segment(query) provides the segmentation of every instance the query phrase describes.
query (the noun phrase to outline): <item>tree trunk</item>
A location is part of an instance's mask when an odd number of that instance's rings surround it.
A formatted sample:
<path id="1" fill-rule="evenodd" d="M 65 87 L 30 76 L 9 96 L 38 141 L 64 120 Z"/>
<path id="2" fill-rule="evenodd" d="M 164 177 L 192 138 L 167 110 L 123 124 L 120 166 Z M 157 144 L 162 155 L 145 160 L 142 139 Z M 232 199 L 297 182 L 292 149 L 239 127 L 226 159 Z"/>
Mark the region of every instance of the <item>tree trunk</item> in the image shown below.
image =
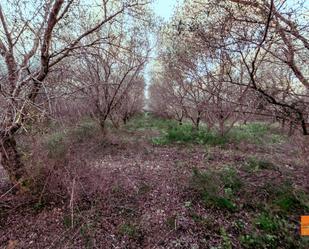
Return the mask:
<path id="1" fill-rule="evenodd" d="M 99 123 L 101 131 L 101 133 L 105 136 L 107 132 L 106 131 L 106 121 L 107 117 L 104 117 L 100 119 Z"/>
<path id="2" fill-rule="evenodd" d="M 179 125 L 182 126 L 183 124 L 182 120 L 183 122 L 183 117 L 181 117 L 178 121 Z"/>
<path id="3" fill-rule="evenodd" d="M 123 124 L 126 125 L 127 121 L 127 117 L 124 117 L 123 120 Z"/>
<path id="4" fill-rule="evenodd" d="M 221 120 L 220 119 L 219 124 L 220 135 L 223 137 L 225 133 L 225 127 L 224 122 L 225 121 Z"/>
<path id="5" fill-rule="evenodd" d="M 301 124 L 303 135 L 309 135 L 308 128 L 306 123 L 304 119 L 302 119 L 301 122 Z"/>
<path id="6" fill-rule="evenodd" d="M 200 121 L 200 116 L 198 116 L 195 123 L 195 128 L 198 132 L 199 129 Z"/>
<path id="7" fill-rule="evenodd" d="M 20 155 L 17 149 L 16 139 L 12 136 L 9 137 L 5 137 L 1 139 L 0 150 L 0 162 L 2 166 L 5 170 L 11 182 L 15 185 L 19 185 L 18 189 L 19 188 L 24 190 L 28 189 L 29 190 L 30 179 L 25 167 L 26 166 L 22 163 Z"/>
<path id="8" fill-rule="evenodd" d="M 281 127 L 282 131 L 284 131 L 285 125 L 285 120 L 286 122 L 285 118 L 283 118 L 281 123 Z"/>
<path id="9" fill-rule="evenodd" d="M 289 125 L 289 129 L 288 136 L 292 136 L 294 133 L 294 125 L 292 121 L 290 121 Z"/>

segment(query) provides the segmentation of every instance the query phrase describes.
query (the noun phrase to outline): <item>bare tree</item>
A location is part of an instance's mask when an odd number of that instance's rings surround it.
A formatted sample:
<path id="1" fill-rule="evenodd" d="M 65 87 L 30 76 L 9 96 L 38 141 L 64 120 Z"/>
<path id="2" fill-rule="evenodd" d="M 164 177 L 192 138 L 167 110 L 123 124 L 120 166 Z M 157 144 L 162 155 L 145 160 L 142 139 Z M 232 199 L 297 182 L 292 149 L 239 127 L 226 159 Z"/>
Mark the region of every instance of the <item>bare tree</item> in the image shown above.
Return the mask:
<path id="1" fill-rule="evenodd" d="M 304 135 L 308 134 L 306 122 L 308 122 L 308 104 L 306 72 L 308 68 L 306 60 L 308 54 L 306 38 L 308 23 L 304 21 L 292 20 L 303 13 L 304 7 L 300 4 L 288 11 L 288 7 L 286 1 L 253 1 L 223 0 L 221 1 L 186 1 L 184 8 L 177 13 L 172 24 L 176 29 L 168 33 L 169 39 L 180 45 L 178 50 L 185 55 L 176 60 L 191 68 L 192 74 L 201 72 L 207 75 L 207 67 L 201 67 L 201 55 L 206 58 L 219 59 L 222 54 L 227 55 L 221 63 L 227 61 L 230 65 L 228 70 L 224 70 L 222 77 L 223 83 L 228 84 L 234 91 L 238 91 L 240 87 L 264 105 L 258 103 L 256 114 L 260 114 L 263 108 L 264 115 L 270 114 L 282 120 L 288 116 L 292 123 L 300 127 Z M 276 67 L 284 68 L 286 76 L 292 71 L 294 78 L 283 84 L 277 79 L 275 83 L 273 78 L 265 78 L 265 74 L 269 76 Z M 244 105 L 244 98 L 236 99 L 227 102 L 238 102 L 238 106 L 248 106 L 252 107 L 251 102 L 257 102 L 247 99 Z M 210 68 L 215 65 L 211 60 L 205 63 Z M 253 90 L 257 94 L 250 94 Z M 236 108 L 234 112 L 241 112 Z M 192 63 L 195 59 L 197 63 Z"/>
<path id="2" fill-rule="evenodd" d="M 107 118 L 112 118 L 112 121 L 115 121 L 115 112 L 120 109 L 124 109 L 125 98 L 131 96 L 132 90 L 137 88 L 141 81 L 141 74 L 148 59 L 147 40 L 145 44 L 141 44 L 135 40 L 134 36 L 129 38 L 129 40 L 125 39 L 123 32 L 118 37 L 114 39 L 113 43 L 105 46 L 98 46 L 85 50 L 79 58 L 80 62 L 78 66 L 81 70 L 77 77 L 77 87 L 82 87 L 82 92 L 85 96 L 92 112 L 92 117 L 98 121 L 104 134 L 105 126 Z M 127 102 L 128 105 L 133 103 Z M 144 94 L 140 92 L 138 94 Z"/>
<path id="3" fill-rule="evenodd" d="M 108 39 L 110 37 L 100 37 L 96 39 L 84 40 L 108 23 L 113 21 L 117 17 L 125 12 L 139 6 L 136 1 L 121 1 L 117 2 L 105 1 L 99 6 L 95 5 L 91 8 L 85 9 L 77 2 L 73 0 L 61 0 L 49 1 L 29 1 L 25 2 L 15 1 L 5 1 L 0 3 L 0 45 L 1 67 L 6 67 L 1 76 L 0 95 L 1 109 L 0 138 L 1 145 L 0 149 L 1 163 L 13 183 L 20 186 L 26 186 L 29 181 L 25 167 L 22 163 L 16 147 L 15 135 L 29 119 L 30 109 L 36 105 L 36 99 L 44 85 L 44 81 L 53 67 L 82 47 L 88 47 Z M 86 27 L 82 22 L 89 16 L 90 11 L 96 11 L 102 15 L 88 20 Z"/>

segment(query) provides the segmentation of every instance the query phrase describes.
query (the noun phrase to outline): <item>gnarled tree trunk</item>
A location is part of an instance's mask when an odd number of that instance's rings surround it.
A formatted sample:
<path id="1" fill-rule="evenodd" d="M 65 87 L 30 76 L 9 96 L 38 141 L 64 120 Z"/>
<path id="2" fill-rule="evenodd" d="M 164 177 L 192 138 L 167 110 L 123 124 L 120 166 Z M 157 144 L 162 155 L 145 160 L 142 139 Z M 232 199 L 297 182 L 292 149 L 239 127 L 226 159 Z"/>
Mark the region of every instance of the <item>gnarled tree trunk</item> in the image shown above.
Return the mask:
<path id="1" fill-rule="evenodd" d="M 27 183 L 30 183 L 28 174 L 24 165 L 21 160 L 21 157 L 17 149 L 17 145 L 14 136 L 5 136 L 1 138 L 0 143 L 0 163 L 5 170 L 11 182 L 15 185 L 19 185 L 20 190 L 21 189 L 25 189 L 29 187 Z"/>

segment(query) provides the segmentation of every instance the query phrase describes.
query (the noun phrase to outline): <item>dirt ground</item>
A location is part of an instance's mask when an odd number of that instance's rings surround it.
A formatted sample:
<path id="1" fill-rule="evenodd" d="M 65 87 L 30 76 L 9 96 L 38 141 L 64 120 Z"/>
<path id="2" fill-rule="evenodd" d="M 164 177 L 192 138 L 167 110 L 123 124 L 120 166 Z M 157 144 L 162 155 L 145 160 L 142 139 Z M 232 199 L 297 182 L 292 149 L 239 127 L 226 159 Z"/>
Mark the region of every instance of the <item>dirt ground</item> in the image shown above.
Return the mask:
<path id="1" fill-rule="evenodd" d="M 87 151 L 83 156 L 79 167 L 92 170 L 92 181 L 83 181 L 83 177 L 89 179 L 86 175 L 74 180 L 67 187 L 69 199 L 62 198 L 42 203 L 38 201 L 38 197 L 17 193 L 13 191 L 6 194 L 10 187 L 1 171 L 0 206 L 0 248 L 119 248 L 143 248 L 147 249 L 180 248 L 200 249 L 205 248 L 246 248 L 240 241 L 239 237 L 252 228 L 251 219 L 257 213 L 256 209 L 242 206 L 233 212 L 213 207 L 206 207 L 198 199 L 190 186 L 192 179 L 192 170 L 196 168 L 204 172 L 210 169 L 219 169 L 228 165 L 233 167 L 246 184 L 246 193 L 254 192 L 252 203 L 259 201 L 255 191 L 266 182 L 275 184 L 288 179 L 298 188 L 309 194 L 309 174 L 308 165 L 296 156 L 298 151 L 288 142 L 268 147 L 241 143 L 236 145 L 228 144 L 222 147 L 187 144 L 153 145 L 149 139 L 157 135 L 155 131 L 135 131 L 112 132 L 99 147 L 95 142 L 81 144 L 75 153 L 78 158 L 78 151 Z M 251 155 L 270 161 L 276 169 L 262 169 L 249 173 L 243 169 L 243 165 Z M 298 235 L 298 218 L 300 214 L 296 211 L 290 219 L 295 235 L 292 239 L 300 239 Z M 270 244 L 266 244 L 266 248 L 291 248 Z M 244 229 L 239 228 L 238 221 L 242 221 Z M 239 203 L 245 202 L 239 199 Z"/>

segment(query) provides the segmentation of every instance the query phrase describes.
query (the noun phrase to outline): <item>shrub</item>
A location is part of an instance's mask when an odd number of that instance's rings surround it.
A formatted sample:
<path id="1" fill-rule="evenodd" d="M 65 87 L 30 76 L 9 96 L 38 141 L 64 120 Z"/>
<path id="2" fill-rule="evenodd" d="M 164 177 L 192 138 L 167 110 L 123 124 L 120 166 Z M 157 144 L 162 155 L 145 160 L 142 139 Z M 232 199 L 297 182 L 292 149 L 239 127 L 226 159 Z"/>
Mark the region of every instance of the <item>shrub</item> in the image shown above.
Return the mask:
<path id="1" fill-rule="evenodd" d="M 71 133 L 70 131 L 70 136 L 72 137 L 74 141 L 78 142 L 82 142 L 87 139 L 94 137 L 98 130 L 98 128 L 96 124 L 94 122 L 90 121 L 85 121 L 79 124 L 78 124 L 76 128 L 72 129 Z"/>
<path id="2" fill-rule="evenodd" d="M 57 132 L 52 134 L 47 137 L 45 143 L 44 143 L 46 148 L 48 151 L 48 156 L 51 158 L 62 158 L 66 155 L 67 149 L 67 147 L 65 143 L 65 133 L 63 132 Z"/>
<path id="3" fill-rule="evenodd" d="M 308 248 L 308 241 L 306 241 L 297 233 L 295 233 L 295 228 L 297 225 L 297 223 L 289 221 L 289 220 L 282 216 L 274 215 L 270 212 L 263 212 L 256 217 L 253 221 L 253 228 L 251 232 L 241 236 L 240 241 L 244 248 L 280 248 Z"/>
<path id="4" fill-rule="evenodd" d="M 275 211 L 277 211 L 283 213 L 288 213 L 295 214 L 295 212 L 308 212 L 309 210 L 308 202 L 308 198 L 305 193 L 299 190 L 294 189 L 293 185 L 290 182 L 286 181 L 286 182 L 279 184 L 273 185 L 275 184 L 265 184 L 264 189 L 268 192 L 270 201 L 271 208 Z"/>
<path id="5" fill-rule="evenodd" d="M 260 229 L 267 232 L 273 232 L 280 228 L 279 227 L 279 226 L 277 218 L 274 217 L 266 213 L 262 213 L 257 217 L 255 221 L 255 225 Z"/>
<path id="6" fill-rule="evenodd" d="M 170 127 L 165 131 L 163 135 L 152 140 L 153 144 L 162 145 L 172 143 L 191 143 L 216 146 L 225 144 L 230 141 L 227 136 L 222 136 L 215 132 L 209 131 L 202 128 L 199 130 L 194 129 L 191 124 L 186 124 L 180 125 L 176 124 L 176 125 Z"/>
<path id="7" fill-rule="evenodd" d="M 278 238 L 276 236 L 268 234 L 262 234 L 262 235 L 258 233 L 254 233 L 250 234 L 247 234 L 240 237 L 240 241 L 243 247 L 243 248 L 262 249 L 269 248 L 273 248 L 273 249 L 277 248 L 277 242 Z"/>
<path id="8" fill-rule="evenodd" d="M 247 142 L 257 144 L 273 143 L 277 143 L 281 142 L 284 138 L 283 136 L 279 134 L 275 134 L 273 129 L 271 129 L 269 125 L 265 123 L 255 122 L 244 125 L 236 126 L 230 131 L 229 136 L 233 141 L 238 142 L 244 141 Z"/>

